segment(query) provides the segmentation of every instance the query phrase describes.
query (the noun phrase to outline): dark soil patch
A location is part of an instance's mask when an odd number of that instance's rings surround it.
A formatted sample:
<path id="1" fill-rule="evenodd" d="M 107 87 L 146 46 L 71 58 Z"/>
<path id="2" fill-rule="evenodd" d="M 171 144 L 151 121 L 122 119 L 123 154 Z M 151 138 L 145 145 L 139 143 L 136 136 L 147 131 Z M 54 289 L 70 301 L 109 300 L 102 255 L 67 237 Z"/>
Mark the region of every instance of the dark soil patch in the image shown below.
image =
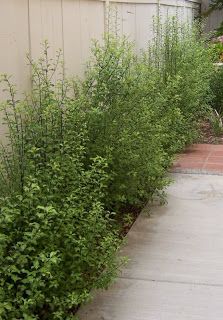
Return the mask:
<path id="1" fill-rule="evenodd" d="M 142 207 L 138 207 L 131 205 L 124 205 L 119 211 L 119 222 L 121 227 L 120 230 L 120 235 L 123 239 L 126 236 L 129 231 L 139 215 L 142 209 Z"/>

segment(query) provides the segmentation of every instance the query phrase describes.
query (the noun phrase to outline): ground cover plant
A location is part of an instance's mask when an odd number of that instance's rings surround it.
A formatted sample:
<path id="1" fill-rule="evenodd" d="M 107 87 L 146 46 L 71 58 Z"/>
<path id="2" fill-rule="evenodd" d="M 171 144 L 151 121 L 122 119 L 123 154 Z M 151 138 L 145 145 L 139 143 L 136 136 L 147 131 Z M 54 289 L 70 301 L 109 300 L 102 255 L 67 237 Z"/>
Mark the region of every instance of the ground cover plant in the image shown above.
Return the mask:
<path id="1" fill-rule="evenodd" d="M 159 25 L 155 39 L 141 55 L 135 55 L 134 46 L 127 38 L 111 34 L 105 35 L 103 43 L 95 43 L 83 81 L 68 81 L 64 75 L 59 53 L 55 63 L 49 59 L 47 43 L 44 48 L 43 57 L 36 63 L 30 60 L 33 76 L 32 93 L 22 100 L 17 100 L 15 90 L 7 76 L 1 77 L 10 98 L 1 106 L 8 129 L 7 142 L 2 145 L 0 161 L 0 186 L 1 190 L 0 207 L 0 319 L 75 319 L 75 313 L 79 305 L 88 299 L 92 288 L 106 288 L 116 275 L 122 262 L 116 255 L 121 243 L 120 234 L 120 222 L 132 221 L 130 208 L 140 208 L 148 201 L 158 196 L 162 199 L 165 186 L 169 183 L 166 172 L 171 164 L 174 154 L 195 138 L 196 122 L 205 112 L 210 96 L 210 82 L 213 70 L 211 56 L 204 40 L 200 39 L 196 30 L 183 27 L 172 21 L 163 26 Z"/>

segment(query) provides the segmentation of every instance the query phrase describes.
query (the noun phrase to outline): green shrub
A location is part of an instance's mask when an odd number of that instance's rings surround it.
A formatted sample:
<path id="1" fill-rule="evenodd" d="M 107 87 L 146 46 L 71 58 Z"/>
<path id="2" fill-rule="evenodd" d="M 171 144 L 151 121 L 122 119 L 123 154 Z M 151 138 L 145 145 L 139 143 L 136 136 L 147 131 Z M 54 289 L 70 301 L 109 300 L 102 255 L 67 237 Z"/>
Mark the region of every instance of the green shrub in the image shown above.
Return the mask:
<path id="1" fill-rule="evenodd" d="M 122 206 L 126 204 L 141 205 L 155 194 L 159 193 L 168 182 L 165 176 L 166 168 L 170 165 L 173 154 L 182 149 L 187 143 L 191 143 L 196 136 L 198 119 L 206 112 L 210 94 L 209 85 L 213 67 L 210 53 L 206 46 L 205 40 L 198 37 L 198 28 L 185 28 L 174 20 L 164 25 L 159 24 L 156 37 L 143 54 L 137 57 L 134 52 L 134 46 L 125 38 L 120 38 L 110 35 L 106 36 L 102 45 L 96 43 L 93 52 L 93 58 L 87 70 L 82 94 L 86 97 L 88 114 L 88 129 L 89 135 L 88 152 L 91 156 L 99 155 L 108 159 L 108 171 L 113 180 L 108 189 L 107 206 L 110 208 Z"/>
<path id="2" fill-rule="evenodd" d="M 119 262 L 115 255 L 120 243 L 111 217 L 104 207 L 104 196 L 108 181 L 106 160 L 99 156 L 88 160 L 86 166 L 86 133 L 85 114 L 80 110 L 81 102 L 72 95 L 69 84 L 63 78 L 55 83 L 53 79 L 57 67 L 48 59 L 46 46 L 44 58 L 37 64 L 31 62 L 33 74 L 33 94 L 24 101 L 16 101 L 15 90 L 5 75 L 3 81 L 7 84 L 11 97 L 3 107 L 9 132 L 9 146 L 2 148 L 1 175 L 2 179 L 1 183 L 2 195 L 0 202 L 0 315 L 1 319 L 73 319 L 73 314 L 79 304 L 87 299 L 92 288 L 105 288 L 116 273 Z"/>
<path id="3" fill-rule="evenodd" d="M 216 67 L 215 72 L 213 75 L 213 77 L 211 83 L 211 89 L 213 94 L 213 98 L 211 102 L 211 106 L 215 109 L 216 109 L 219 114 L 222 115 L 223 111 L 223 68 L 221 67 Z"/>
<path id="4" fill-rule="evenodd" d="M 109 160 L 109 175 L 113 178 L 108 188 L 107 206 L 114 209 L 127 204 L 140 205 L 151 197 L 155 193 L 159 192 L 166 185 L 167 181 L 165 177 L 165 169 L 167 161 L 166 154 L 163 150 L 160 135 L 156 107 L 152 96 L 148 98 L 151 89 L 153 95 L 153 88 L 156 84 L 156 76 L 151 76 L 148 81 L 146 91 L 143 91 L 139 84 L 142 82 L 141 67 L 141 63 L 132 51 L 132 44 L 128 42 L 126 38 L 117 38 L 111 35 L 105 37 L 103 45 L 96 44 L 94 51 L 94 55 L 91 66 L 86 73 L 86 80 L 84 84 L 83 93 L 86 97 L 88 108 L 88 124 L 89 138 L 88 151 L 92 156 L 99 155 Z"/>
<path id="5" fill-rule="evenodd" d="M 154 66 L 160 76 L 159 92 L 164 92 L 164 96 L 168 97 L 163 115 L 170 108 L 175 110 L 175 112 L 181 115 L 180 121 L 175 121 L 175 125 L 168 129 L 169 132 L 176 130 L 178 136 L 177 140 L 185 143 L 191 143 L 196 136 L 198 120 L 206 114 L 211 98 L 210 82 L 214 73 L 213 58 L 213 52 L 209 47 L 205 38 L 200 35 L 200 26 L 194 25 L 193 27 L 180 24 L 174 17 L 172 20 L 168 21 L 163 25 L 159 23 L 156 25 L 157 34 L 150 46 L 147 53 L 147 64 Z M 168 140 L 173 145 L 174 143 L 169 136 Z"/>
<path id="6" fill-rule="evenodd" d="M 174 21 L 157 27 L 158 32 L 154 41 L 145 52 L 137 56 L 134 51 L 134 45 L 125 38 L 119 38 L 111 34 L 106 35 L 102 44 L 95 43 L 92 59 L 87 68 L 84 81 L 70 82 L 64 77 L 59 54 L 55 63 L 49 59 L 47 44 L 44 50 L 44 55 L 37 64 L 31 61 L 33 78 L 31 95 L 18 102 L 16 92 L 6 75 L 2 77 L 10 97 L 3 106 L 5 121 L 8 127 L 7 144 L 2 145 L 0 156 L 0 252 L 0 319 L 72 319 L 79 304 L 87 300 L 91 288 L 105 288 L 116 274 L 121 261 L 115 256 L 121 242 L 118 232 L 120 217 L 128 206 L 141 207 L 155 196 L 162 196 L 164 187 L 169 183 L 166 172 L 172 161 L 173 155 L 194 139 L 197 121 L 205 113 L 210 96 L 210 81 L 213 71 L 211 56 L 204 40 L 199 38 L 196 29 L 183 28 Z M 122 222 L 131 221 L 130 211 L 126 211 Z"/>

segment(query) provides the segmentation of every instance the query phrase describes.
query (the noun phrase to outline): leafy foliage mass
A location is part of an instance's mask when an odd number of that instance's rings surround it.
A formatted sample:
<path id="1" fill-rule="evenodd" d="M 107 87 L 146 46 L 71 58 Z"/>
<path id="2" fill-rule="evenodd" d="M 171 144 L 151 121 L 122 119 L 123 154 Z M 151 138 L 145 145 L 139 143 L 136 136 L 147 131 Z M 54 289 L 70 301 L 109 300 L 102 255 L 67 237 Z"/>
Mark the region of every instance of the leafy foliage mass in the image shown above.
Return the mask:
<path id="1" fill-rule="evenodd" d="M 96 43 L 83 81 L 67 81 L 60 69 L 60 55 L 55 63 L 49 59 L 47 44 L 43 56 L 37 63 L 30 61 L 33 74 L 33 85 L 31 94 L 22 100 L 17 100 L 16 93 L 7 76 L 2 77 L 10 97 L 2 106 L 8 131 L 8 143 L 2 145 L 0 179 L 1 196 L 0 201 L 0 319 L 75 319 L 75 311 L 80 304 L 88 299 L 91 288 L 105 288 L 115 276 L 122 262 L 116 255 L 121 243 L 118 230 L 121 212 L 129 221 L 131 213 L 122 211 L 128 205 L 140 207 L 155 196 L 162 196 L 163 190 L 168 183 L 165 172 L 170 165 L 174 154 L 194 139 L 197 120 L 205 112 L 209 97 L 209 84 L 212 73 L 212 62 L 204 41 L 199 38 L 196 31 L 178 26 L 174 21 L 163 28 L 159 26 L 155 39 L 144 52 L 136 56 L 133 45 L 125 38 L 119 38 L 111 34 L 106 35 L 102 44 Z"/>
<path id="2" fill-rule="evenodd" d="M 214 9 L 219 9 L 219 10 L 223 8 L 223 1 L 221 0 L 212 0 L 210 6 L 216 8 Z"/>
<path id="3" fill-rule="evenodd" d="M 0 319 L 70 319 L 77 306 L 88 297 L 90 289 L 104 287 L 116 273 L 117 265 L 114 255 L 120 243 L 112 223 L 112 217 L 105 209 L 103 201 L 108 179 L 106 160 L 99 156 L 92 158 L 85 165 L 87 136 L 85 114 L 82 108 L 81 100 L 75 99 L 70 86 L 63 78 L 55 84 L 52 80 L 56 69 L 48 59 L 46 47 L 43 59 L 37 64 L 31 62 L 33 71 L 33 86 L 32 95 L 23 101 L 16 101 L 14 88 L 10 85 L 7 78 L 2 79 L 8 84 L 11 97 L 3 107 L 8 128 L 10 145 L 2 153 L 1 194 L 5 196 L 0 199 L 1 212 L 0 219 L 0 272 L 1 276 L 0 297 Z"/>
<path id="4" fill-rule="evenodd" d="M 211 87 L 213 95 L 213 97 L 211 103 L 212 107 L 217 110 L 217 111 L 222 117 L 223 111 L 223 70 L 222 66 L 218 66 L 220 67 L 216 67 L 216 71 L 213 76 L 212 82 L 211 83 Z"/>

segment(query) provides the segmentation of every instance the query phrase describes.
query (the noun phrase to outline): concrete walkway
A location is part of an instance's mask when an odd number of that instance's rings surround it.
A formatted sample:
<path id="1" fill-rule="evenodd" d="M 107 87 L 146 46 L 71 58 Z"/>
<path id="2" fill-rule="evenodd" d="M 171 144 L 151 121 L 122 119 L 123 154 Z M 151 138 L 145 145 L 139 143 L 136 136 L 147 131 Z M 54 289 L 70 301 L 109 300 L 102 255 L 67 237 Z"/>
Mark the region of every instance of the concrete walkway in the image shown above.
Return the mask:
<path id="1" fill-rule="evenodd" d="M 130 257 L 130 261 L 114 285 L 107 291 L 96 292 L 93 302 L 81 308 L 79 314 L 80 320 L 223 320 L 223 176 L 214 174 L 190 174 L 174 173 L 173 177 L 175 181 L 167 190 L 168 198 L 168 204 L 162 207 L 154 207 L 150 209 L 152 215 L 148 216 L 147 208 L 139 217 L 128 235 L 128 243 L 122 253 Z"/>

